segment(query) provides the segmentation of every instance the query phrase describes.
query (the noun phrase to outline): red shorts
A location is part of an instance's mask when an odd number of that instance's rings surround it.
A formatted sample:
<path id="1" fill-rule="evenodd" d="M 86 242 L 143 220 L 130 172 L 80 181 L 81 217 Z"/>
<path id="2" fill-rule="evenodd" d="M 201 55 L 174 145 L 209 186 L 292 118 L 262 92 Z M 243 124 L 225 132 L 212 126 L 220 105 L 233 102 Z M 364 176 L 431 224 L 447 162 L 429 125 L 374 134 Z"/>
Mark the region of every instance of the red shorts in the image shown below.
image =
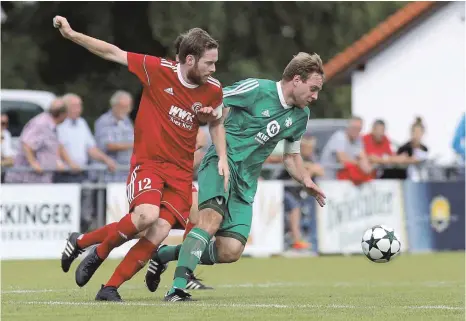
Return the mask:
<path id="1" fill-rule="evenodd" d="M 127 196 L 129 204 L 130 212 L 132 212 L 136 206 L 143 204 L 151 204 L 160 207 L 160 212 L 159 217 L 164 219 L 170 223 L 173 228 L 184 228 L 188 219 L 192 202 L 192 193 L 193 189 L 192 180 L 192 176 L 171 164 L 154 162 L 152 163 L 145 163 L 132 167 L 128 176 L 127 183 Z"/>

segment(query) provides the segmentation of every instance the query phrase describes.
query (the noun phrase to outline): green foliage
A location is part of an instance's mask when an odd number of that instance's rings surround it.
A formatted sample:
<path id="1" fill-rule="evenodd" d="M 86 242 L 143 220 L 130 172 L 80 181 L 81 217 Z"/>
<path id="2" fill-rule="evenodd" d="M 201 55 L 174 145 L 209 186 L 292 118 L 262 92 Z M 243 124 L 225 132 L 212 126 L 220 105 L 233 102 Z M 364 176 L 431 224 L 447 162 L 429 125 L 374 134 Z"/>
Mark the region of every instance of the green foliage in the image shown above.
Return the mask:
<path id="1" fill-rule="evenodd" d="M 293 55 L 300 51 L 317 52 L 326 62 L 406 3 L 400 2 L 95 2 L 37 2 L 27 5 L 15 5 L 12 10 L 8 10 L 8 20 L 2 27 L 2 88 L 43 89 L 61 93 L 72 91 L 83 96 L 85 104 L 85 115 L 91 122 L 108 108 L 108 99 L 114 90 L 122 88 L 128 90 L 138 97 L 141 88 L 136 78 L 128 73 L 124 67 L 101 60 L 78 46 L 61 38 L 58 32 L 52 28 L 52 17 L 57 14 L 66 16 L 74 29 L 112 43 L 126 50 L 161 56 L 173 57 L 173 42 L 178 34 L 194 27 L 200 27 L 209 31 L 220 43 L 220 60 L 217 67 L 216 76 L 225 86 L 243 78 L 256 77 L 279 79 L 283 69 Z M 350 114 L 350 86 L 334 86 L 330 85 L 325 86 L 319 101 L 313 109 L 315 117 L 343 117 Z"/>

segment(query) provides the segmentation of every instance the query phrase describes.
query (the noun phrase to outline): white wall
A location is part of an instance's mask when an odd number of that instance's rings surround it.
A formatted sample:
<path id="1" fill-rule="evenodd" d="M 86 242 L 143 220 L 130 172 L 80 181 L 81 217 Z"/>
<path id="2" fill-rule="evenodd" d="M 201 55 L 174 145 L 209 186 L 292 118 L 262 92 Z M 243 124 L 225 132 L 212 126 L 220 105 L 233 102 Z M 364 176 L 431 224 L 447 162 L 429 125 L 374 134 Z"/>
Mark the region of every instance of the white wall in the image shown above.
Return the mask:
<path id="1" fill-rule="evenodd" d="M 386 120 L 389 137 L 396 143 L 405 143 L 409 138 L 409 128 L 417 115 L 422 116 L 427 130 L 424 141 L 429 148 L 431 157 L 439 156 L 442 163 L 452 160 L 454 156 L 451 145 L 456 126 L 465 107 L 465 93 L 466 89 L 465 76 L 465 23 L 462 19 L 465 11 L 465 2 L 453 2 L 442 8 L 367 62 L 365 70 L 354 72 L 352 76 L 352 112 L 365 118 L 365 131 L 369 131 L 372 121 L 378 118 Z"/>

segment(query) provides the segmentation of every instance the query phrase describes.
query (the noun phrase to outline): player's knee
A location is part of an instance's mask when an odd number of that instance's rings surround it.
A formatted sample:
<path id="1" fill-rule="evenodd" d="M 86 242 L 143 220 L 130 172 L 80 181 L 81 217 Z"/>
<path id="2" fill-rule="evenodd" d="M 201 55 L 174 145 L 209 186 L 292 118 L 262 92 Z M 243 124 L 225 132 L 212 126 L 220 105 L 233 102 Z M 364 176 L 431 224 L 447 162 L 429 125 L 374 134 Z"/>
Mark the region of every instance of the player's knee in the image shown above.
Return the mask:
<path id="1" fill-rule="evenodd" d="M 231 263 L 235 262 L 239 260 L 244 250 L 244 246 L 239 240 L 229 237 L 217 237 L 216 241 L 217 243 L 218 257 L 220 263 Z"/>
<path id="2" fill-rule="evenodd" d="M 159 216 L 160 211 L 158 206 L 150 204 L 142 204 L 137 206 L 136 206 L 134 210 L 134 214 L 136 215 L 136 224 L 140 231 L 141 230 L 147 228 L 147 227 L 155 222 Z"/>
<path id="3" fill-rule="evenodd" d="M 214 235 L 218 230 L 223 219 L 222 215 L 210 208 L 203 208 L 199 213 L 198 222 L 196 225 L 196 227 L 200 228 L 206 231 L 211 235 Z"/>
<path id="4" fill-rule="evenodd" d="M 160 218 L 158 218 L 146 231 L 145 238 L 155 245 L 158 246 L 168 235 L 172 227 L 172 226 L 169 222 L 164 219 Z"/>

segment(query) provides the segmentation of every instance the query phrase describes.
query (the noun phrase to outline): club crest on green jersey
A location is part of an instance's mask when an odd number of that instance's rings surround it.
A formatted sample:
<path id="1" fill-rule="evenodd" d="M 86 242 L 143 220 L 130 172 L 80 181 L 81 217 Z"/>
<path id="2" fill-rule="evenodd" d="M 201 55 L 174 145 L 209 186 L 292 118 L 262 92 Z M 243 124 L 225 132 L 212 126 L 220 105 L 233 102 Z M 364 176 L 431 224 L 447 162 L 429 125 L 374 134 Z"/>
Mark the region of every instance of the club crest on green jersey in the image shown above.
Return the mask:
<path id="1" fill-rule="evenodd" d="M 261 132 L 257 133 L 257 134 L 255 138 L 256 141 L 263 145 L 271 138 L 275 136 L 279 133 L 280 129 L 280 126 L 278 122 L 279 121 L 273 120 L 267 124 L 266 129 L 267 134 Z"/>

